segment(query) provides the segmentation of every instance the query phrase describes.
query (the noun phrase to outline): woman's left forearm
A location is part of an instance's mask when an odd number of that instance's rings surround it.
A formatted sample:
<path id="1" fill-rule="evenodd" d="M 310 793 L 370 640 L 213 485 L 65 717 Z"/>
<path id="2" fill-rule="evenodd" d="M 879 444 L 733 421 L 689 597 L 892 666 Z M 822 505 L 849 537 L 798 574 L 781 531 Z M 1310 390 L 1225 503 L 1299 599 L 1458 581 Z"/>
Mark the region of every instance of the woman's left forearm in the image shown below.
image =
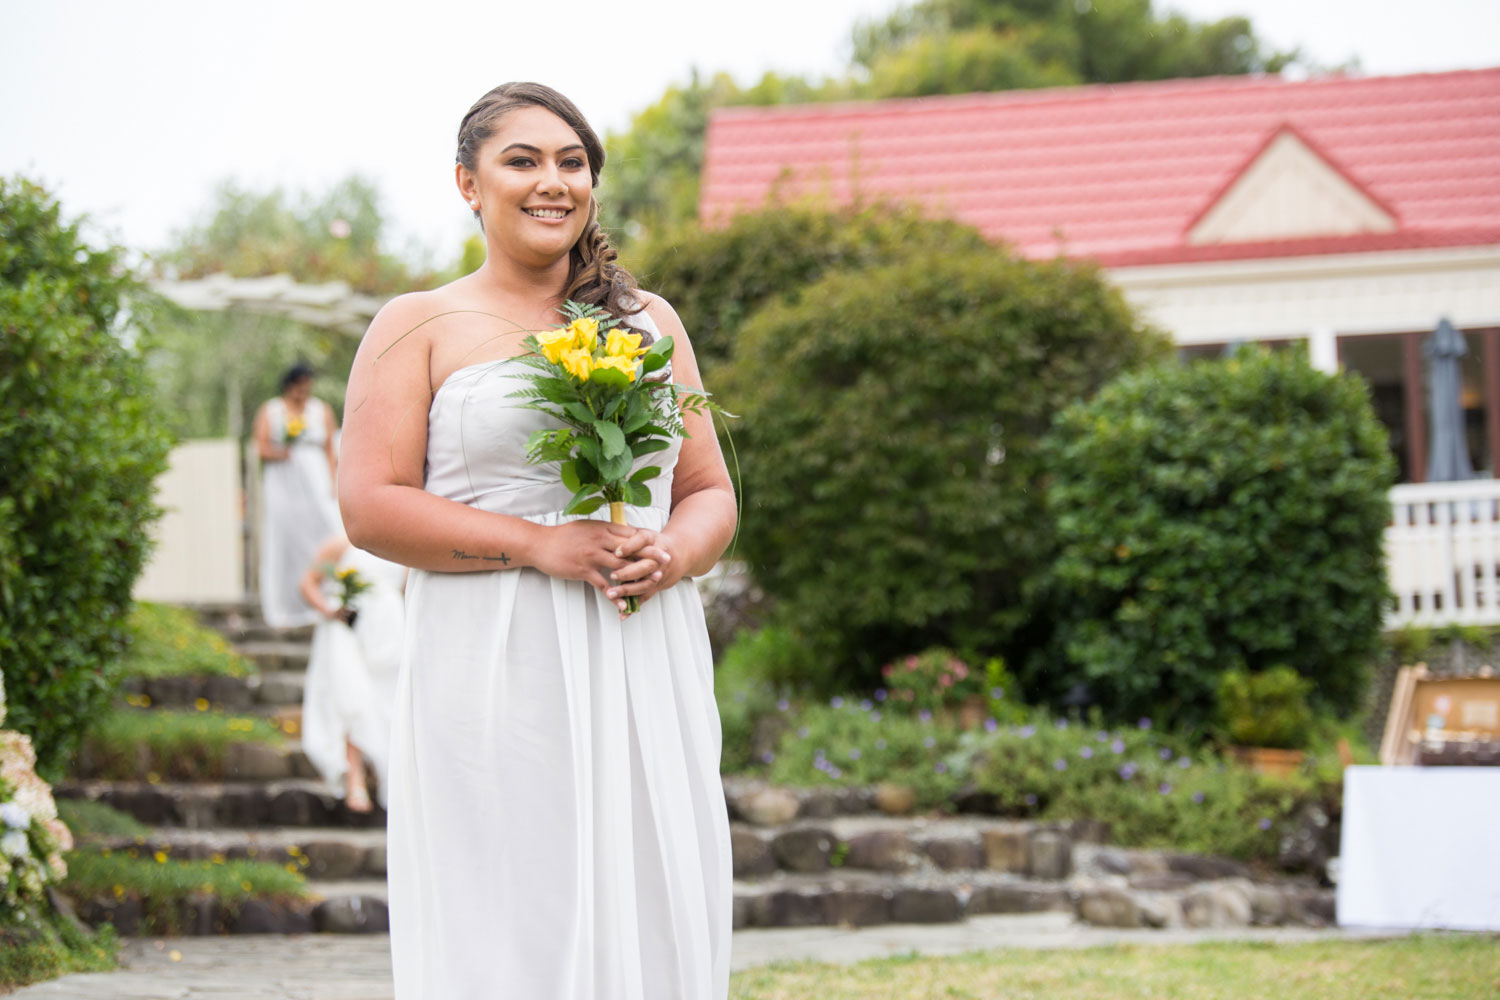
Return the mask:
<path id="1" fill-rule="evenodd" d="M 673 508 L 667 524 L 661 533 L 667 540 L 667 551 L 672 555 L 674 576 L 686 577 L 701 576 L 713 568 L 729 545 L 734 535 L 737 522 L 737 502 L 731 489 L 711 487 L 690 494 L 680 499 Z"/>

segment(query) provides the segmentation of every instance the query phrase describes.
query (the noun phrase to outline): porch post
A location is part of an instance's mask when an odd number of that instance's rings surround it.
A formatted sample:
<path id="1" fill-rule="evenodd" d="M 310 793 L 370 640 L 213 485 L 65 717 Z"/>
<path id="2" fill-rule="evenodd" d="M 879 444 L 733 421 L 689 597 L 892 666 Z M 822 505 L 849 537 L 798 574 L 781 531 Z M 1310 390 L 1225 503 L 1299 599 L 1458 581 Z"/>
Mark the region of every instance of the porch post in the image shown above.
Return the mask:
<path id="1" fill-rule="evenodd" d="M 1408 332 L 1403 337 L 1404 384 L 1407 455 L 1413 483 L 1426 482 L 1427 466 L 1427 452 L 1425 408 L 1425 396 L 1422 383 L 1421 347 L 1424 334 L 1420 332 Z"/>
<path id="2" fill-rule="evenodd" d="M 1337 374 L 1339 367 L 1338 347 L 1335 331 L 1330 328 L 1318 328 L 1311 331 L 1308 336 L 1309 362 L 1317 370 L 1331 374 Z"/>

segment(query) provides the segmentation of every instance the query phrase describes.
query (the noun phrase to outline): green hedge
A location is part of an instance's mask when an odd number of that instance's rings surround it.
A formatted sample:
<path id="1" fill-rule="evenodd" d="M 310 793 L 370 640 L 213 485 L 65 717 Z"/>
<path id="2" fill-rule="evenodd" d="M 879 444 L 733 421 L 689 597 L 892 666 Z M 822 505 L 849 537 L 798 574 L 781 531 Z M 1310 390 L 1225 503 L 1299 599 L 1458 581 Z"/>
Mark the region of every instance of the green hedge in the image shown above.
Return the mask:
<path id="1" fill-rule="evenodd" d="M 1046 447 L 1048 498 L 1060 551 L 1040 592 L 1058 626 L 1055 645 L 1031 676 L 1033 688 L 1086 682 L 1094 700 L 1118 720 L 1147 714 L 1176 726 L 1201 726 L 1212 719 L 1220 675 L 1232 669 L 1259 672 L 1283 663 L 1313 682 L 1315 707 L 1345 714 L 1357 708 L 1365 691 L 1367 664 L 1376 651 L 1387 593 L 1383 545 L 1394 465 L 1361 379 L 1316 372 L 1300 352 L 1244 352 L 1232 359 L 1130 373 L 1064 414 Z"/>
<path id="2" fill-rule="evenodd" d="M 1001 652 L 1025 619 L 1021 587 L 1051 556 L 1050 532 L 1041 501 L 1039 443 L 1057 414 L 1121 371 L 1163 356 L 1166 341 L 1139 325 L 1120 298 L 1088 265 L 1028 262 L 990 250 L 917 257 L 887 267 L 831 273 L 801 293 L 796 304 L 769 304 L 745 325 L 718 389 L 724 406 L 743 417 L 734 424 L 745 501 L 738 546 L 764 591 L 777 601 L 775 616 L 817 654 L 802 680 L 827 692 L 876 687 L 881 663 L 939 644 L 966 651 Z"/>
<path id="3" fill-rule="evenodd" d="M 770 302 L 794 302 L 805 288 L 829 272 L 890 264 L 902 259 L 932 255 L 993 252 L 976 230 L 952 221 L 926 219 L 910 209 L 883 206 L 858 210 L 829 211 L 808 205 L 770 207 L 758 213 L 739 215 L 726 228 L 704 229 L 695 224 L 666 231 L 631 253 L 629 263 L 644 286 L 673 304 L 690 336 L 701 367 L 709 373 L 730 356 L 741 327 L 758 308 Z"/>
<path id="4" fill-rule="evenodd" d="M 114 687 L 132 587 L 148 552 L 146 529 L 159 512 L 153 502 L 153 481 L 164 468 L 169 444 L 141 356 L 134 346 L 143 299 L 118 250 L 89 247 L 76 225 L 62 222 L 58 203 L 40 188 L 22 179 L 0 179 L 0 610 L 0 662 L 9 698 L 9 725 L 33 735 L 42 772 L 53 776 L 74 747 L 87 722 L 109 701 Z"/>

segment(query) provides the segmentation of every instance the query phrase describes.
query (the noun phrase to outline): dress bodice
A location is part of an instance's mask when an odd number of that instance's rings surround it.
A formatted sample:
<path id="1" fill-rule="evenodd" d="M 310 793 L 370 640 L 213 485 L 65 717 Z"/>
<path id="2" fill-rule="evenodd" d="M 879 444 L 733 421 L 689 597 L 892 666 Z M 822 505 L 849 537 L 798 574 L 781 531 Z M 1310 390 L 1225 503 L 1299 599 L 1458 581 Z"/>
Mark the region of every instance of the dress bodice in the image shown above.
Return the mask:
<path id="1" fill-rule="evenodd" d="M 452 373 L 436 391 L 429 408 L 426 462 L 424 485 L 427 491 L 483 510 L 523 517 L 554 514 L 565 508 L 573 494 L 562 484 L 558 463 L 532 464 L 526 458 L 527 439 L 534 431 L 560 426 L 551 417 L 522 405 L 524 401 L 512 395 L 530 385 L 524 375 L 531 370 L 509 359 L 466 366 Z M 652 494 L 651 506 L 665 515 L 670 512 L 672 476 L 681 445 L 680 439 L 673 439 L 668 449 L 646 455 L 636 461 L 635 468 L 658 465 L 663 473 L 649 482 Z M 631 325 L 658 334 L 649 316 L 644 311 L 631 317 Z"/>
<path id="2" fill-rule="evenodd" d="M 302 416 L 305 428 L 291 445 L 296 446 L 314 445 L 321 449 L 327 441 L 327 419 L 323 408 L 328 404 L 312 396 L 304 405 Z M 267 410 L 271 439 L 275 442 L 286 443 L 287 424 L 291 416 L 283 398 L 278 395 L 267 402 Z"/>

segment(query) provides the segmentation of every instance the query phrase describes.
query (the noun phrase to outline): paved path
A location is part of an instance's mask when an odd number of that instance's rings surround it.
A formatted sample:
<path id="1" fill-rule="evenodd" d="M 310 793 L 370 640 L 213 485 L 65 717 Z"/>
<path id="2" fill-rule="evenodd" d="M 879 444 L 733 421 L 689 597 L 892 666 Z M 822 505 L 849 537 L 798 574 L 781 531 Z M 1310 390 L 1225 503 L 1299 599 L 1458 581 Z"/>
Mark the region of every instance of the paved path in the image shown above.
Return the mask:
<path id="1" fill-rule="evenodd" d="M 387 936 L 307 935 L 131 940 L 121 953 L 125 967 L 116 972 L 76 975 L 23 989 L 12 995 L 12 1000 L 354 1000 L 389 1000 L 392 996 Z M 1334 929 L 1274 928 L 1221 931 L 1157 930 L 1130 931 L 1095 928 L 1080 924 L 1065 914 L 973 917 L 962 923 L 935 925 L 890 925 L 854 930 L 819 928 L 752 930 L 735 933 L 733 965 L 737 969 L 779 961 L 805 959 L 845 963 L 910 952 L 939 955 L 994 948 L 1076 948 L 1122 943 L 1183 943 L 1225 939 L 1288 942 L 1375 935 Z"/>

